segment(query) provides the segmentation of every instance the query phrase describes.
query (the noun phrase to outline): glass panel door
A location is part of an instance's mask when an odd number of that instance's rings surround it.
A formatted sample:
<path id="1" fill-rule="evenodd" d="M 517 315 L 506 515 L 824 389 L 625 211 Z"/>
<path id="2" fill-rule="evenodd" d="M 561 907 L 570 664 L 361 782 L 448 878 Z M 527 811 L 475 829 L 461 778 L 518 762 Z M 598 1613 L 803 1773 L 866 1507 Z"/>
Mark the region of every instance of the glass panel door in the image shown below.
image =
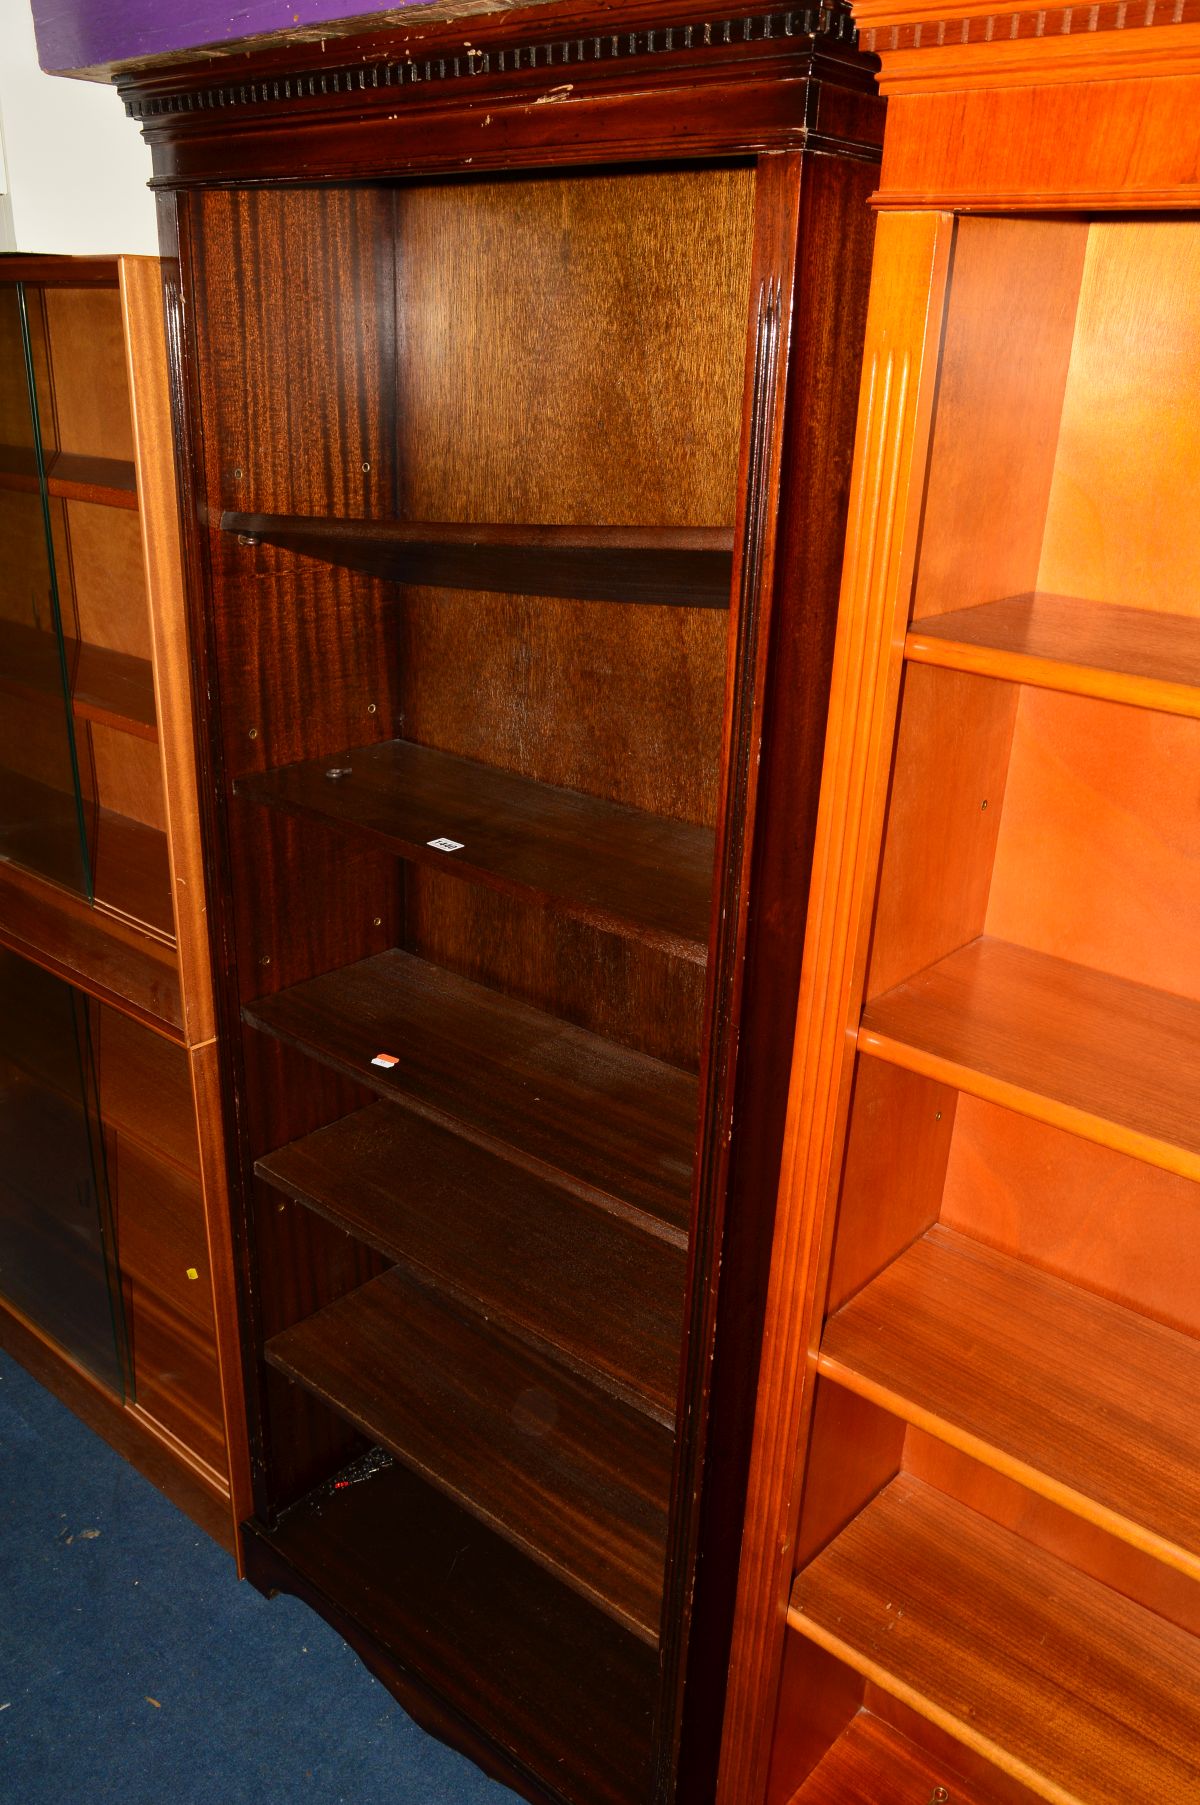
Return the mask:
<path id="1" fill-rule="evenodd" d="M 10 860 L 92 898 L 93 890 L 51 525 L 48 468 L 54 453 L 53 393 L 40 291 L 5 281 L 0 284 L 0 860 Z"/>
<path id="2" fill-rule="evenodd" d="M 72 987 L 13 954 L 0 950 L 0 1295 L 119 1396 L 125 1396 L 128 1365 L 124 1321 L 105 1166 L 87 1000 Z"/>

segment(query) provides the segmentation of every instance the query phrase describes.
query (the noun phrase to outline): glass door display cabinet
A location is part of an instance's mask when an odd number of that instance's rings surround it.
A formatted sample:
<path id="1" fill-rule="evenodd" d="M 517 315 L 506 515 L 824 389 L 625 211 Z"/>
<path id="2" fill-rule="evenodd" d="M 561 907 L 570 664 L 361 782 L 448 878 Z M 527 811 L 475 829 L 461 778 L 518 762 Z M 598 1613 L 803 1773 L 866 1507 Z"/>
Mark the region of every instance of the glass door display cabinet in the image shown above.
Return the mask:
<path id="1" fill-rule="evenodd" d="M 552 6 L 124 73 L 119 85 L 153 148 L 172 282 L 196 682 L 206 719 L 211 919 L 220 969 L 255 1490 L 244 1560 L 259 1587 L 297 1592 L 333 1621 L 415 1714 L 533 1800 L 612 1805 L 711 1800 L 829 671 L 882 121 L 872 73 L 842 9 L 712 15 L 638 3 L 614 12 Z"/>
<path id="2" fill-rule="evenodd" d="M 203 909 L 160 273 L 157 259 L 32 256 L 0 256 L 0 1343 L 228 1545 L 244 1505 L 240 1386 L 232 1306 L 218 1304 L 215 1277 L 230 1268 L 223 1149 L 215 1097 L 212 1005 Z"/>
<path id="3" fill-rule="evenodd" d="M 1200 1796 L 1200 599 L 1193 551 L 1200 518 L 1200 31 L 1194 7 L 912 11 L 873 2 L 859 13 L 882 57 L 889 112 L 847 554 L 765 1346 L 721 1784 L 721 1805 L 876 1805 L 1187 1802 Z"/>

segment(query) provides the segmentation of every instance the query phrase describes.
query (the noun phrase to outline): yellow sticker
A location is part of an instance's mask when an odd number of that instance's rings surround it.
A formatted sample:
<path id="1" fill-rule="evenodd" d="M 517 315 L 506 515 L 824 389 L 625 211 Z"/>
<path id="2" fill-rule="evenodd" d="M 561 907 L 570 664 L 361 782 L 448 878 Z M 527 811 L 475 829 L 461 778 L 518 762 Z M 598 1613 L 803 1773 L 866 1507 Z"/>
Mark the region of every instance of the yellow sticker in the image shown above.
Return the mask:
<path id="1" fill-rule="evenodd" d="M 198 1270 L 194 1267 L 190 1267 L 186 1269 L 186 1275 L 188 1279 L 193 1281 L 198 1280 L 199 1276 Z"/>

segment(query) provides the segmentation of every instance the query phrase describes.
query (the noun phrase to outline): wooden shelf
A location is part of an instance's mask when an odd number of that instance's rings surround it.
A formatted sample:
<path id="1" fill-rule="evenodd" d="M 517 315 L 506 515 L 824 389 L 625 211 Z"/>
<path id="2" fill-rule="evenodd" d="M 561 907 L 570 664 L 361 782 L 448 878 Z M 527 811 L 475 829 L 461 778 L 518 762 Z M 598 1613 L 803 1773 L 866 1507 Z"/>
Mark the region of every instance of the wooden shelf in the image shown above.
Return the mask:
<path id="1" fill-rule="evenodd" d="M 951 1805 L 1012 1805 L 1012 1790 L 999 1792 L 975 1782 L 969 1784 L 871 1712 L 860 1710 L 791 1800 L 791 1805 L 928 1805 L 942 1797 Z"/>
<path id="2" fill-rule="evenodd" d="M 1193 1179 L 1200 1177 L 1200 1004 L 1040 953 L 986 937 L 973 941 L 866 1006 L 858 1041 L 860 1050 Z"/>
<path id="3" fill-rule="evenodd" d="M 793 1627 L 1046 1798 L 1064 1805 L 1129 1805 L 1130 1800 L 1186 1801 L 1200 1796 L 1200 1757 L 1194 1733 L 1200 1705 L 1200 1646 L 1186 1632 L 941 1494 L 902 1474 L 796 1577 L 788 1619 Z"/>
<path id="4" fill-rule="evenodd" d="M 698 1102 L 695 1076 L 629 1049 L 395 949 L 245 1005 L 245 1019 L 444 1127 L 578 1193 L 634 1216 L 653 1232 L 680 1244 L 687 1234 Z M 371 1064 L 378 1053 L 396 1058 L 388 1069 Z"/>
<path id="5" fill-rule="evenodd" d="M 127 924 L 167 945 L 175 945 L 169 857 L 166 836 L 160 831 L 115 813 L 85 803 L 95 912 Z M 71 883 L 71 877 L 50 871 L 56 848 L 79 834 L 75 800 L 71 794 L 6 770 L 0 772 L 0 863 L 10 860 L 51 882 Z"/>
<path id="6" fill-rule="evenodd" d="M 534 901 L 546 907 L 701 964 L 706 959 L 716 838 L 710 830 L 670 820 L 399 739 L 239 780 L 237 794 L 296 815 L 333 823 L 371 839 L 399 855 Z M 438 839 L 458 842 L 459 850 L 438 850 Z M 333 780 L 330 769 L 348 773 Z"/>
<path id="7" fill-rule="evenodd" d="M 270 1530 L 253 1520 L 245 1528 L 245 1553 L 250 1578 L 263 1589 L 293 1591 L 330 1616 L 346 1639 L 361 1650 L 364 1639 L 391 1658 L 412 1679 L 414 1667 L 435 1696 L 475 1724 L 501 1748 L 521 1747 L 526 1765 L 585 1805 L 610 1805 L 653 1797 L 651 1717 L 658 1660 L 656 1651 L 378 1448 L 281 1514 Z M 418 1688 L 416 1709 L 429 1707 L 430 1694 Z"/>
<path id="8" fill-rule="evenodd" d="M 936 1225 L 825 1324 L 819 1367 L 824 1375 L 905 1418 L 1183 1571 L 1200 1579 L 1200 1345 L 1189 1337 Z"/>
<path id="9" fill-rule="evenodd" d="M 220 529 L 374 576 L 410 584 L 562 598 L 725 609 L 730 605 L 733 530 L 724 528 L 633 527 L 384 521 L 224 512 L 220 519 Z"/>
<path id="10" fill-rule="evenodd" d="M 97 910 L 82 896 L 36 873 L 0 859 L 0 941 L 6 946 L 179 1040 L 183 1021 L 178 964 L 172 939 L 149 936 L 141 929 Z"/>
<path id="11" fill-rule="evenodd" d="M 130 461 L 69 453 L 48 451 L 46 455 L 46 485 L 50 496 L 137 511 L 138 503 L 135 466 Z M 0 446 L 0 489 L 37 493 L 39 482 L 35 454 L 29 447 Z"/>
<path id="12" fill-rule="evenodd" d="M 661 1604 L 673 1435 L 629 1406 L 580 1380 L 500 1328 L 393 1269 L 268 1341 L 265 1356 L 273 1366 L 299 1382 L 437 1486 L 647 1641 L 656 1642 Z"/>
<path id="13" fill-rule="evenodd" d="M 71 686 L 72 712 L 76 719 L 97 723 L 153 741 L 157 739 L 156 708 L 151 661 L 108 648 L 68 639 L 65 643 L 67 671 Z M 52 635 L 31 626 L 7 621 L 0 622 L 0 687 L 31 696 L 61 695 L 61 679 L 57 648 Z"/>
<path id="14" fill-rule="evenodd" d="M 905 654 L 909 660 L 1200 718 L 1200 619 L 1113 605 L 1091 603 L 1069 596 L 1029 592 L 914 622 L 906 637 Z"/>
<path id="15" fill-rule="evenodd" d="M 259 1159 L 255 1169 L 264 1180 L 319 1213 L 514 1334 L 566 1360 L 585 1377 L 608 1387 L 670 1428 L 674 1420 L 685 1276 L 684 1251 L 390 1103 L 377 1103 Z"/>

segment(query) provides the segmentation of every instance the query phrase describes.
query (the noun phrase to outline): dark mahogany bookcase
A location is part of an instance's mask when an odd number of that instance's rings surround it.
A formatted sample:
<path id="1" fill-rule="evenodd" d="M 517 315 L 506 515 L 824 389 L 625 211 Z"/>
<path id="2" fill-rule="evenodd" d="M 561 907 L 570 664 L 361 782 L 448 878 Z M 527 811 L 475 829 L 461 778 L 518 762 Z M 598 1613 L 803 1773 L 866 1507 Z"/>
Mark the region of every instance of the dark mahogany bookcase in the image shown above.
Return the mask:
<path id="1" fill-rule="evenodd" d="M 244 1558 L 256 1585 L 299 1593 L 335 1624 L 416 1715 L 532 1800 L 623 1805 L 712 1799 L 766 1279 L 778 1178 L 864 323 L 882 109 L 845 9 L 710 14 L 641 4 L 480 15 L 115 73 L 153 149 L 164 231 L 194 645 L 208 784 L 209 910 L 219 972 L 255 1493 Z"/>

